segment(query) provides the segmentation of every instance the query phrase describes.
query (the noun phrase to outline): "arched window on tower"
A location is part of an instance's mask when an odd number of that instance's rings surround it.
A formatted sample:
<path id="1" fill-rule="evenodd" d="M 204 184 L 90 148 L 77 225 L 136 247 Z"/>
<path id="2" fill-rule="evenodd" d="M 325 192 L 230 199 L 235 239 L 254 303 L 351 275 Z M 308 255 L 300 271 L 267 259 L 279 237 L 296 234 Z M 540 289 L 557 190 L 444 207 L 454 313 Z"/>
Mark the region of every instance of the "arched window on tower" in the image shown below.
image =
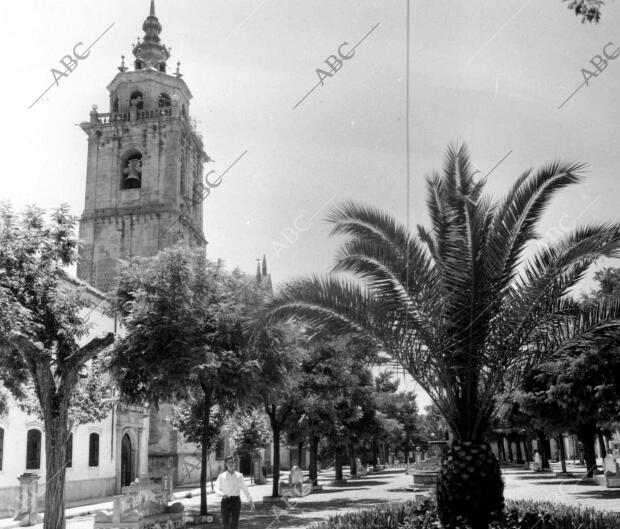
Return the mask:
<path id="1" fill-rule="evenodd" d="M 160 62 L 159 65 L 159 71 L 162 72 L 166 73 L 166 63 L 164 62 Z"/>
<path id="2" fill-rule="evenodd" d="M 182 104 L 181 113 L 184 118 L 187 119 L 187 115 L 186 108 L 184 104 Z"/>
<path id="3" fill-rule="evenodd" d="M 137 59 L 134 63 L 135 68 L 136 70 L 140 70 L 143 69 L 143 61 L 139 59 Z"/>
<path id="4" fill-rule="evenodd" d="M 26 469 L 29 470 L 40 469 L 41 461 L 41 431 L 37 429 L 32 429 L 27 432 L 27 440 Z"/>
<path id="5" fill-rule="evenodd" d="M 134 107 L 138 109 L 138 110 L 142 110 L 143 108 L 143 96 L 142 92 L 138 91 L 135 91 L 131 94 L 130 99 L 130 107 Z"/>
<path id="6" fill-rule="evenodd" d="M 141 188 L 142 174 L 142 154 L 136 151 L 132 151 L 123 157 L 123 161 L 121 171 L 121 189 L 125 190 L 130 189 L 137 189 Z"/>
<path id="7" fill-rule="evenodd" d="M 112 107 L 112 111 L 113 113 L 117 113 L 119 110 L 119 100 L 118 96 L 115 96 L 113 100 Z"/>

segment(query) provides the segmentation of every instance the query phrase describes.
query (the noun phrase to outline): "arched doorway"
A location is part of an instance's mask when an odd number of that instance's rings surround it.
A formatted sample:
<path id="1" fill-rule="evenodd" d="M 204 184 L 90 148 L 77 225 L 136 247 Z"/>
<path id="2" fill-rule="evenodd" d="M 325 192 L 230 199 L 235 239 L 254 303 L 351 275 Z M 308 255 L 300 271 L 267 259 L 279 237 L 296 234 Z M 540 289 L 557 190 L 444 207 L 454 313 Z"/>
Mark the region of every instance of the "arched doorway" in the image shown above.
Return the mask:
<path id="1" fill-rule="evenodd" d="M 131 441 L 129 435 L 125 434 L 122 439 L 121 450 L 121 486 L 127 486 L 131 484 L 134 478 Z"/>

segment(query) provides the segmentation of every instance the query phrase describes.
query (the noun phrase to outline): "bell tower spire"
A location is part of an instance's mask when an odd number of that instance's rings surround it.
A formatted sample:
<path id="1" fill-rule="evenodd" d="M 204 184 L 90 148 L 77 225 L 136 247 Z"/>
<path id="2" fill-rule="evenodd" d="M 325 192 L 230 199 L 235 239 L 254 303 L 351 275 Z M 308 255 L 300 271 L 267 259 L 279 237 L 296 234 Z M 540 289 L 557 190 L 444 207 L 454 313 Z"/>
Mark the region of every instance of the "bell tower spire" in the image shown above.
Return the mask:
<path id="1" fill-rule="evenodd" d="M 113 288 L 118 274 L 119 262 L 134 256 L 149 256 L 170 245 L 181 242 L 192 247 L 206 248 L 203 226 L 202 193 L 204 164 L 210 159 L 204 151 L 203 139 L 192 124 L 190 109 L 191 92 L 180 74 L 166 73 L 166 63 L 171 51 L 160 42 L 161 25 L 155 13 L 155 4 L 151 0 L 149 14 L 143 24 L 144 36 L 134 47 L 135 69 L 128 68 L 123 62 L 109 85 L 109 112 L 101 112 L 94 106 L 87 121 L 80 124 L 88 138 L 85 205 L 80 224 L 80 239 L 78 276 L 103 292 Z"/>
<path id="2" fill-rule="evenodd" d="M 170 49 L 163 45 L 159 36 L 162 30 L 162 26 L 155 13 L 155 5 L 154 0 L 151 0 L 149 16 L 145 20 L 142 27 L 145 34 L 142 41 L 140 41 L 133 47 L 133 53 L 136 58 L 135 63 L 135 70 L 150 69 L 155 69 L 164 72 L 166 71 L 166 62 L 170 56 Z"/>

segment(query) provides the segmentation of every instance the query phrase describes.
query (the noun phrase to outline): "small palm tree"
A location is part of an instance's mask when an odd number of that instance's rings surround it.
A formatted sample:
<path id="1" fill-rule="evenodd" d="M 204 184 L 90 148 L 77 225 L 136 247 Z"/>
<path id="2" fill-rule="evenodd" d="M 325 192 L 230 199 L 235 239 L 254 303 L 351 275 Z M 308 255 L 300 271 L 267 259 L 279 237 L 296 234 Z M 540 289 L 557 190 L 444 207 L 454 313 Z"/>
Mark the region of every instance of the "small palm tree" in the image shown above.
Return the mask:
<path id="1" fill-rule="evenodd" d="M 450 426 L 453 442 L 440 472 L 437 498 L 440 517 L 446 527 L 458 526 L 460 515 L 476 528 L 486 528 L 493 512 L 503 510 L 503 486 L 499 466 L 485 438 L 497 404 L 496 396 L 518 383 L 523 374 L 572 339 L 600 324 L 618 321 L 618 306 L 597 307 L 581 318 L 574 317 L 577 304 L 566 295 L 599 256 L 616 257 L 620 255 L 620 224 L 604 224 L 581 227 L 554 244 L 536 250 L 530 258 L 528 243 L 537 238 L 535 227 L 555 192 L 581 179 L 582 164 L 553 162 L 536 171 L 526 170 L 515 182 L 505 199 L 496 202 L 484 193 L 485 180 L 475 181 L 466 147 L 448 149 L 443 173 L 434 172 L 427 180 L 430 228 L 418 227 L 418 235 L 410 233 L 385 212 L 349 202 L 333 210 L 328 219 L 333 225 L 333 234 L 346 236 L 331 274 L 294 281 L 284 286 L 266 307 L 261 322 L 296 319 L 317 332 L 366 334 L 374 338 L 379 346 L 396 359 L 427 392 Z"/>

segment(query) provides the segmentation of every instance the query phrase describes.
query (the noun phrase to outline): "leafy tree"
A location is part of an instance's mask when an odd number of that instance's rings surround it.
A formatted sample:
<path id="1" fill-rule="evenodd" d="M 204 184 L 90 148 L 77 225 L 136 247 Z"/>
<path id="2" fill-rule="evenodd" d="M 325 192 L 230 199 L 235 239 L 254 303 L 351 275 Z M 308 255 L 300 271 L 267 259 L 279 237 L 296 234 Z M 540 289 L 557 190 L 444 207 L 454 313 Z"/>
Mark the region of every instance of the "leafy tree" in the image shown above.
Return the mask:
<path id="1" fill-rule="evenodd" d="M 99 418 L 98 408 L 88 396 L 88 384 L 80 383 L 80 375 L 91 361 L 113 342 L 114 337 L 111 333 L 103 338 L 90 339 L 85 345 L 90 326 L 83 312 L 90 307 L 90 302 L 80 288 L 67 287 L 67 277 L 63 268 L 75 263 L 77 242 L 74 236 L 76 218 L 70 215 L 67 206 L 61 206 L 47 218 L 42 209 L 30 207 L 17 216 L 7 204 L 0 205 L 0 365 L 0 372 L 5 387 L 18 399 L 23 399 L 32 387 L 45 427 L 46 479 L 44 529 L 63 529 L 65 525 L 65 482 L 66 450 L 70 423 L 90 422 Z M 105 414 L 108 408 L 104 407 L 100 410 Z"/>
<path id="2" fill-rule="evenodd" d="M 590 298 L 586 298 L 586 301 L 595 301 L 602 298 L 607 298 L 616 299 L 620 298 L 620 268 L 607 267 L 599 270 L 594 274 L 595 279 L 599 282 L 599 288 L 591 294 Z"/>
<path id="3" fill-rule="evenodd" d="M 251 383 L 251 390 L 255 399 L 262 403 L 270 424 L 273 443 L 273 470 L 272 497 L 279 497 L 280 451 L 280 443 L 281 435 L 291 424 L 291 418 L 296 401 L 299 397 L 300 387 L 302 378 L 301 365 L 307 352 L 297 344 L 297 336 L 295 328 L 288 326 L 281 326 L 259 329 L 254 329 L 253 338 L 250 355 L 257 362 L 259 366 Z"/>
<path id="4" fill-rule="evenodd" d="M 239 272 L 226 272 L 221 261 L 211 262 L 198 251 L 176 246 L 163 250 L 152 258 L 135 258 L 122 269 L 116 299 L 116 307 L 128 332 L 115 348 L 112 363 L 113 372 L 124 398 L 130 401 L 158 403 L 160 399 L 178 399 L 190 408 L 179 423 L 183 431 L 190 434 L 200 427 L 201 461 L 201 515 L 207 512 L 206 490 L 208 453 L 215 440 L 214 429 L 219 424 L 210 417 L 216 406 L 219 412 L 234 409 L 244 398 L 256 363 L 248 357 L 243 329 L 250 309 L 256 305 L 261 295 L 251 280 Z"/>
<path id="5" fill-rule="evenodd" d="M 525 412 L 554 427 L 557 432 L 568 431 L 575 433 L 583 444 L 588 477 L 596 470 L 595 441 L 599 429 L 608 423 L 620 420 L 620 334 L 610 335 L 599 333 L 573 346 L 560 357 L 540 367 L 524 380 L 523 389 L 518 398 Z"/>
<path id="6" fill-rule="evenodd" d="M 438 509 L 443 525 L 454 526 L 461 515 L 476 529 L 487 527 L 492 514 L 503 510 L 503 487 L 499 466 L 485 437 L 497 405 L 495 396 L 509 387 L 516 387 L 524 373 L 553 354 L 559 347 L 599 324 L 618 322 L 618 305 L 597 307 L 575 320 L 578 304 L 566 295 L 599 257 L 618 257 L 620 244 L 620 224 L 595 224 L 579 228 L 555 244 L 532 249 L 530 243 L 539 237 L 535 228 L 552 197 L 560 190 L 581 180 L 582 164 L 553 162 L 536 171 L 528 170 L 517 178 L 505 199 L 496 201 L 484 193 L 485 179 L 475 179 L 466 147 L 448 149 L 443 172 L 435 172 L 427 179 L 430 228 L 418 227 L 418 235 L 411 233 L 387 213 L 371 207 L 346 202 L 329 215 L 334 234 L 346 236 L 331 275 L 297 280 L 285 285 L 268 305 L 263 317 L 266 322 L 294 319 L 320 334 L 360 333 L 372 337 L 380 348 L 401 364 L 428 394 L 449 424 L 454 439 L 441 470 L 438 486 Z"/>
<path id="7" fill-rule="evenodd" d="M 604 4 L 604 0 L 561 0 L 564 2 L 568 2 L 568 9 L 573 10 L 576 16 L 581 17 L 582 23 L 589 22 L 599 23 L 601 15 L 601 8 Z"/>
<path id="8" fill-rule="evenodd" d="M 405 455 L 405 461 L 408 461 L 409 452 L 423 440 L 423 436 L 421 431 L 415 392 L 398 392 L 393 395 L 387 415 L 398 421 L 402 428 L 403 435 L 400 444 Z"/>
<path id="9" fill-rule="evenodd" d="M 172 422 L 173 426 L 181 432 L 186 440 L 202 446 L 203 440 L 204 427 L 205 405 L 205 401 L 204 394 L 198 388 L 190 387 L 184 401 L 177 402 L 173 406 L 173 411 Z M 213 405 L 209 411 L 209 423 L 206 428 L 207 432 L 206 438 L 208 442 L 207 448 L 209 452 L 214 449 L 220 435 L 225 424 L 225 412 L 217 405 Z"/>
<path id="10" fill-rule="evenodd" d="M 252 455 L 259 449 L 266 448 L 272 440 L 269 422 L 266 416 L 262 413 L 255 409 L 238 412 L 234 417 L 234 428 L 232 436 L 235 453 L 246 453 Z"/>
<path id="11" fill-rule="evenodd" d="M 298 404 L 302 411 L 299 424 L 309 437 L 310 454 L 309 477 L 316 483 L 317 471 L 316 465 L 320 438 L 327 439 L 335 459 L 336 479 L 342 479 L 343 454 L 348 451 L 350 458 L 350 471 L 352 475 L 357 474 L 356 456 L 358 447 L 375 436 L 379 428 L 375 419 L 376 406 L 373 393 L 374 388 L 372 375 L 368 366 L 374 362 L 375 350 L 367 340 L 343 338 L 319 341 L 313 349 L 308 360 L 303 365 L 304 377 L 301 389 L 303 397 Z"/>

